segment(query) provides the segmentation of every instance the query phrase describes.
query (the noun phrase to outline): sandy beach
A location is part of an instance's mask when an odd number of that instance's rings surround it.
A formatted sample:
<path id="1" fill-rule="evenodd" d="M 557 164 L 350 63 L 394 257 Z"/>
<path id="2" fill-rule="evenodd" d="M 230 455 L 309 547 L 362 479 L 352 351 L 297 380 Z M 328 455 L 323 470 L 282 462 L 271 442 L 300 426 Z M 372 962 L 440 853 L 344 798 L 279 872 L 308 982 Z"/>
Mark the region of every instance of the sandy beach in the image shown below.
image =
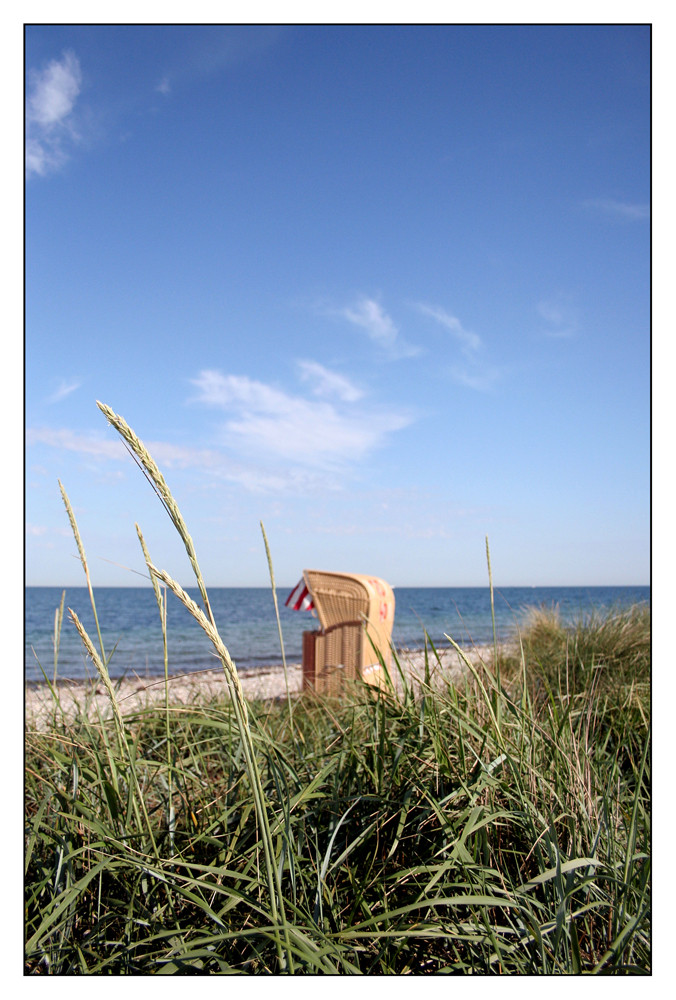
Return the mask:
<path id="1" fill-rule="evenodd" d="M 227 694 L 226 680 L 221 669 L 175 675 L 169 678 L 170 696 L 173 705 L 193 706 Z M 131 676 L 114 683 L 123 715 L 136 712 L 164 701 L 164 678 Z M 57 686 L 62 709 L 66 715 L 72 714 L 88 700 L 90 716 L 100 712 L 103 718 L 110 713 L 110 704 L 103 685 L 86 682 L 60 681 Z M 269 699 L 286 697 L 286 682 L 282 665 L 239 671 L 243 692 L 248 699 Z M 47 684 L 27 684 L 25 691 L 26 725 L 29 730 L 43 728 L 54 713 L 54 702 Z M 418 650 L 400 652 L 400 663 L 405 674 L 414 684 L 416 677 L 424 677 L 424 653 Z M 441 667 L 435 663 L 435 674 L 441 671 L 452 678 L 461 676 L 466 667 L 455 650 L 440 651 Z M 289 693 L 295 697 L 302 692 L 302 672 L 301 663 L 287 664 Z M 478 647 L 467 653 L 473 661 L 492 658 L 492 647 Z M 395 670 L 394 683 L 401 687 L 401 679 Z"/>

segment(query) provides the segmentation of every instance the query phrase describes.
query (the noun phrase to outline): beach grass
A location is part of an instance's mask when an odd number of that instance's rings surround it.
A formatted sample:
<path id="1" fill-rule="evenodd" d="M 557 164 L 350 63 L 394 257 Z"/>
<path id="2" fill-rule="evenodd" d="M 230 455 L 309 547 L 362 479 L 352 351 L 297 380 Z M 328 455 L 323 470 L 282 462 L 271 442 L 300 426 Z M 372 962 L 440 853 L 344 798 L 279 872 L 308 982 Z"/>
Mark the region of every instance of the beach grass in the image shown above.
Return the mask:
<path id="1" fill-rule="evenodd" d="M 246 701 L 210 614 L 205 584 L 202 607 L 194 606 L 171 576 L 155 567 L 143 546 L 151 578 L 175 592 L 196 617 L 219 656 L 230 685 L 228 698 L 122 713 L 110 684 L 111 717 L 96 715 L 85 698 L 74 713 L 54 712 L 48 728 L 26 732 L 26 974 L 174 974 L 480 974 L 484 975 L 649 974 L 651 970 L 650 875 L 650 617 L 645 606 L 597 613 L 572 625 L 563 625 L 554 609 L 534 609 L 514 649 L 494 649 L 484 660 L 468 657 L 461 679 L 445 675 L 435 648 L 425 636 L 425 669 L 414 684 L 393 655 L 402 683 L 384 689 L 351 682 L 338 700 L 309 694 L 277 701 Z M 158 482 L 137 438 L 112 411 L 103 410 L 142 464 L 182 536 L 190 537 L 163 479 Z M 82 638 L 105 686 L 106 664 L 87 636 Z"/>

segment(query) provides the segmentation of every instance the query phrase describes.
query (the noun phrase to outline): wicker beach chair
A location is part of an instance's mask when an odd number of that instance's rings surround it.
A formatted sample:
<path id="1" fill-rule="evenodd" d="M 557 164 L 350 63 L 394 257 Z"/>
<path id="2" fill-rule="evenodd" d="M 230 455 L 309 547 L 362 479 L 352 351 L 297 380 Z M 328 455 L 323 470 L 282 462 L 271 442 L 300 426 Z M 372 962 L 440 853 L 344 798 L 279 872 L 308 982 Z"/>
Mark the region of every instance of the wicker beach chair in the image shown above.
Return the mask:
<path id="1" fill-rule="evenodd" d="M 303 634 L 303 688 L 325 695 L 334 696 L 339 694 L 346 680 L 360 678 L 369 684 L 384 685 L 385 678 L 379 655 L 389 671 L 391 663 L 391 640 L 395 606 L 395 599 L 391 586 L 379 578 L 362 575 L 305 570 L 303 576 L 317 613 L 321 629 Z"/>

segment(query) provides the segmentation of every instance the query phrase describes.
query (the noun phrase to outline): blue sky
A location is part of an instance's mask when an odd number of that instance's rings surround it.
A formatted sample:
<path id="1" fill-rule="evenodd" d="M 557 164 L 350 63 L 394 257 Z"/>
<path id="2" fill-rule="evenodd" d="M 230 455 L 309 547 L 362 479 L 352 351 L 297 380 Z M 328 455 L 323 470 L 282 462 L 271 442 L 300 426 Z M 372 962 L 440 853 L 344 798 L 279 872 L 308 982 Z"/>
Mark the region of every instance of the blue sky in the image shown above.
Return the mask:
<path id="1" fill-rule="evenodd" d="M 26 37 L 26 583 L 73 587 L 84 583 L 56 481 L 61 478 L 74 507 L 96 585 L 137 585 L 144 565 L 133 524 L 139 522 L 155 562 L 189 584 L 188 562 L 157 499 L 96 407 L 97 398 L 125 417 L 160 464 L 188 523 L 208 585 L 265 585 L 268 571 L 258 521 L 264 520 L 280 585 L 294 585 L 304 567 L 374 573 L 397 585 L 485 585 L 485 535 L 490 539 L 494 578 L 499 585 L 642 584 L 649 577 L 650 97 L 649 30 L 643 26 L 256 27 L 28 27 Z"/>

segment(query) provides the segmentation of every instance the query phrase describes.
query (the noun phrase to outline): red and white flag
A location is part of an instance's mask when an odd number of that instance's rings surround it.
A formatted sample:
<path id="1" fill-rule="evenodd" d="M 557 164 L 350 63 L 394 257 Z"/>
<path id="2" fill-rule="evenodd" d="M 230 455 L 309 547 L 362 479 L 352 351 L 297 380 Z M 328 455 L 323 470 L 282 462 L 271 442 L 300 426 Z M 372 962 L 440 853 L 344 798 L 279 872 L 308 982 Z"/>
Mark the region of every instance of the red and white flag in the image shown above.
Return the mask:
<path id="1" fill-rule="evenodd" d="M 314 604 L 303 578 L 292 591 L 284 604 L 294 610 L 314 610 Z"/>

